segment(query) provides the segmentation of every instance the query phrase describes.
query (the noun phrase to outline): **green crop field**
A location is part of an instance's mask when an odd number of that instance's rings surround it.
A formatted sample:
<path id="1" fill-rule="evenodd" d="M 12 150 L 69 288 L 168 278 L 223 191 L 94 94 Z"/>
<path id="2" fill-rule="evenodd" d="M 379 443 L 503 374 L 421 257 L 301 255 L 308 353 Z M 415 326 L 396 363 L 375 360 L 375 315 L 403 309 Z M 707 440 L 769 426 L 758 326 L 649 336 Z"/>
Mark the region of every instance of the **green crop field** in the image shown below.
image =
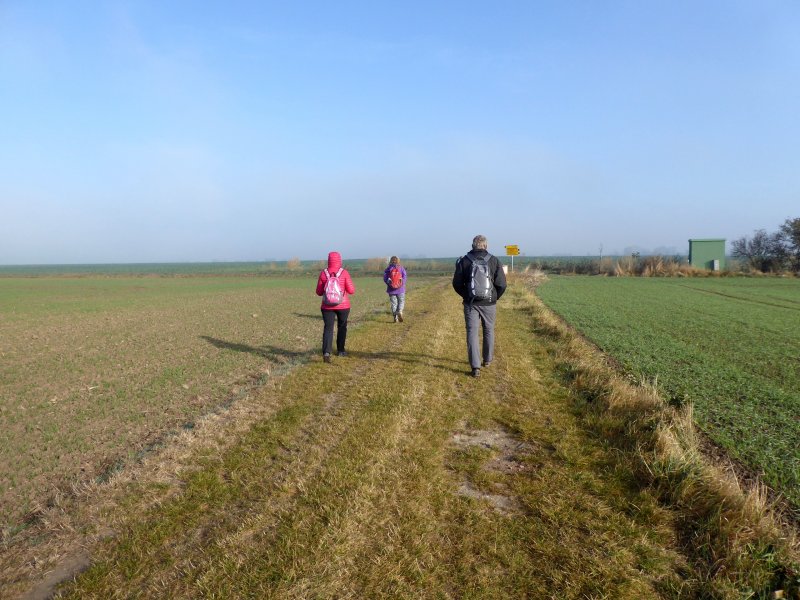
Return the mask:
<path id="1" fill-rule="evenodd" d="M 553 277 L 537 290 L 543 301 L 620 363 L 632 377 L 655 381 L 663 394 L 673 403 L 693 402 L 697 423 L 712 439 L 741 461 L 763 474 L 765 480 L 800 505 L 800 312 L 800 279 L 720 279 Z"/>
<path id="2" fill-rule="evenodd" d="M 6 533 L 22 526 L 25 516 L 81 482 L 106 477 L 124 464 L 160 444 L 171 433 L 192 427 L 194 419 L 244 395 L 261 379 L 317 354 L 323 327 L 315 292 L 316 276 L 296 277 L 123 277 L 0 277 L 0 445 L 0 525 Z M 354 327 L 366 317 L 385 308 L 385 288 L 380 276 L 356 277 L 357 290 L 350 319 Z"/>

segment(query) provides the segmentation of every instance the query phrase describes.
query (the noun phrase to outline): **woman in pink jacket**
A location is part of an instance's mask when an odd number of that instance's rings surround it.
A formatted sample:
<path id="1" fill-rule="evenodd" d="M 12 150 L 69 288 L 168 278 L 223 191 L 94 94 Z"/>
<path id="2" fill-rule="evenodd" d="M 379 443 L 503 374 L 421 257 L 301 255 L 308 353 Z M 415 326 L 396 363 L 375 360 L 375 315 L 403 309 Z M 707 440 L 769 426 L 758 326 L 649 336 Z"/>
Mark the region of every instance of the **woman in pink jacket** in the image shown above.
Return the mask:
<path id="1" fill-rule="evenodd" d="M 333 338 L 334 321 L 338 321 L 337 332 L 337 356 L 347 356 L 345 349 L 347 330 L 347 325 L 350 309 L 349 295 L 355 294 L 355 287 L 349 272 L 342 267 L 341 255 L 337 252 L 330 252 L 328 256 L 328 267 L 320 272 L 315 293 L 322 298 L 321 312 L 323 317 L 324 327 L 322 344 L 323 360 L 330 364 Z"/>

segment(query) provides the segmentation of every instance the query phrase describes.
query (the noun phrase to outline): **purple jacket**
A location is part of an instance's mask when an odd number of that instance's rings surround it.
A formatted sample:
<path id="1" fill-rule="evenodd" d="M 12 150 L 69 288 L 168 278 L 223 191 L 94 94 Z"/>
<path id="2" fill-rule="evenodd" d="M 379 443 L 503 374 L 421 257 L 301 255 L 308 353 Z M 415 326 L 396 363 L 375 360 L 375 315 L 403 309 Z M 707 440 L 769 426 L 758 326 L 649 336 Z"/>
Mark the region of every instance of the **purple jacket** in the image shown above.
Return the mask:
<path id="1" fill-rule="evenodd" d="M 389 284 L 389 277 L 390 269 L 393 267 L 390 265 L 384 272 L 383 279 L 387 286 L 387 293 L 390 295 L 394 295 L 405 294 L 406 283 L 407 277 L 407 273 L 405 269 L 402 265 L 397 265 L 402 275 L 402 283 L 401 287 L 397 288 L 392 288 Z"/>

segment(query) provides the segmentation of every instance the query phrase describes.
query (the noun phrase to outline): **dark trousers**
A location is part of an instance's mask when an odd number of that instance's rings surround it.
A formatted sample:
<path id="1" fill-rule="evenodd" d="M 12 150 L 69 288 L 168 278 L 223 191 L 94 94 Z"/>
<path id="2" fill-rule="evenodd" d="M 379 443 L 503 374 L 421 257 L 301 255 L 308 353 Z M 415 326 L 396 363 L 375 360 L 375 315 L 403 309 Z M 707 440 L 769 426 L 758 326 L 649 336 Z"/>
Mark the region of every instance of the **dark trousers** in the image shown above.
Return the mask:
<path id="1" fill-rule="evenodd" d="M 331 354 L 332 350 L 334 322 L 338 320 L 337 333 L 337 352 L 345 351 L 345 346 L 347 331 L 347 325 L 350 309 L 349 309 L 329 310 L 321 310 L 324 322 L 324 327 L 322 345 L 323 354 Z"/>

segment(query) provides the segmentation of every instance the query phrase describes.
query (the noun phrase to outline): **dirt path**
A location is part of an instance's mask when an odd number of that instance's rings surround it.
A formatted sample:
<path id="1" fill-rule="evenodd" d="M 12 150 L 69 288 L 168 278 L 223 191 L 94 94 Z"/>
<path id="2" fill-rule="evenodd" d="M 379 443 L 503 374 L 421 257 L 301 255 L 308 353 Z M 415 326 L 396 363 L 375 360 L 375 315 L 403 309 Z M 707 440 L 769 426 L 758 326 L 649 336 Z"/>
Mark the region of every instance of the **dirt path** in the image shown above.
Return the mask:
<path id="1" fill-rule="evenodd" d="M 251 401 L 262 407 L 246 419 L 218 424 L 211 439 L 190 445 L 166 467 L 131 482 L 96 514 L 95 527 L 112 533 L 87 536 L 83 555 L 73 551 L 56 568 L 62 576 L 70 558 L 90 556 L 92 566 L 60 591 L 64 598 L 252 597 L 257 598 L 600 598 L 692 597 L 697 581 L 686 558 L 678 551 L 675 517 L 636 483 L 611 450 L 581 422 L 576 399 L 565 384 L 546 339 L 536 335 L 528 296 L 513 287 L 499 305 L 496 361 L 476 380 L 468 377 L 463 318 L 458 300 L 445 280 L 409 298 L 406 323 L 394 324 L 384 315 L 352 333 L 348 358 L 335 357 L 332 366 L 315 361 L 258 390 Z M 53 577 L 34 586 L 16 582 L 9 597 L 47 597 L 55 582 Z"/>

